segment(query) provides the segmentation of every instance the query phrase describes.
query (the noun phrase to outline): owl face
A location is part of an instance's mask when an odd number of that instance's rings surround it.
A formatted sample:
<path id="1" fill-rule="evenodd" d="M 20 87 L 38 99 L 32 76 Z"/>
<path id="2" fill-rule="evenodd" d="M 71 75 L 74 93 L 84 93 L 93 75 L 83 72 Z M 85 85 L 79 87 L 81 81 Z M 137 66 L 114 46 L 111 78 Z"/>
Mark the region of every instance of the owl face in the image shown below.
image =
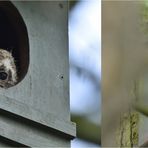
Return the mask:
<path id="1" fill-rule="evenodd" d="M 8 51 L 1 49 L 0 50 L 0 87 L 4 88 L 8 88 L 16 84 L 17 80 L 16 67 L 14 62 L 14 58 L 12 57 L 11 53 L 8 52 Z"/>

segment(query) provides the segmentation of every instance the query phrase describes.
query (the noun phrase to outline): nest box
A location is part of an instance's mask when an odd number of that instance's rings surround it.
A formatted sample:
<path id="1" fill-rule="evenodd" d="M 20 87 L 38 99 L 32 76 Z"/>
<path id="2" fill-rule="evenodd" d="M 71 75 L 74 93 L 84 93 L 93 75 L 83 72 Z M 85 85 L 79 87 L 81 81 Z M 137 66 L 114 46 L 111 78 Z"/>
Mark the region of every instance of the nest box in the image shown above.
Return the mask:
<path id="1" fill-rule="evenodd" d="M 37 1 L 39 2 L 31 1 L 0 1 L 0 17 L 1 21 L 0 26 L 0 48 L 11 50 L 16 62 L 18 75 L 18 83 L 14 86 L 7 89 L 0 89 L 0 146 L 11 146 L 46 147 L 65 147 L 70 146 L 70 140 L 75 137 L 75 124 L 70 121 L 69 89 L 68 48 L 68 5 L 66 1 Z"/>

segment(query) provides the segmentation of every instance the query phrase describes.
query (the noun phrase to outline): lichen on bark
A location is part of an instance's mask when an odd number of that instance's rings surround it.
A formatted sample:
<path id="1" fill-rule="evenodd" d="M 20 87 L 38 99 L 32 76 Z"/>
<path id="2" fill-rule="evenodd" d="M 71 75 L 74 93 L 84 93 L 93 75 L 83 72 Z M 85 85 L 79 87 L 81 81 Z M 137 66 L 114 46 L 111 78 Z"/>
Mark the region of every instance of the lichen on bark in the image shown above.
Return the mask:
<path id="1" fill-rule="evenodd" d="M 124 113 L 123 117 L 122 115 L 120 121 L 120 126 L 117 131 L 117 143 L 119 147 L 132 147 L 130 148 L 137 146 L 138 146 L 138 128 L 139 116 L 137 112 L 133 111 L 129 111 L 128 113 Z"/>

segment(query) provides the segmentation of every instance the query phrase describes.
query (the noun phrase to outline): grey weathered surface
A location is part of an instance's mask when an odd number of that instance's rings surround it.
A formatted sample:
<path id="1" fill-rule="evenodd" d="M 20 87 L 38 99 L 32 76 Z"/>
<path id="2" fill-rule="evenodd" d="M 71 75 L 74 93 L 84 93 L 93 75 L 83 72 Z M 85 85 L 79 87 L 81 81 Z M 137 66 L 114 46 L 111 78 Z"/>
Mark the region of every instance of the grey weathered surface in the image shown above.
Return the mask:
<path id="1" fill-rule="evenodd" d="M 51 128 L 58 131 L 73 137 L 74 136 L 76 136 L 74 123 L 70 122 L 72 123 L 66 121 L 62 118 L 57 117 L 50 113 L 42 112 L 41 111 L 30 107 L 25 104 L 15 100 L 16 99 L 9 98 L 3 97 L 5 96 L 0 96 L 1 100 L 0 98 L 0 106 L 1 112 L 8 112 L 13 114 L 17 117 L 21 117 L 25 119 L 27 119 L 34 122 L 46 127 Z M 11 109 L 10 107 L 11 105 Z"/>
<path id="2" fill-rule="evenodd" d="M 49 147 L 61 146 L 63 147 L 70 146 L 70 139 L 76 135 L 75 130 L 75 124 L 71 123 L 70 118 L 69 92 L 68 51 L 68 8 L 66 1 L 46 1 L 42 2 L 20 1 L 13 1 L 12 3 L 14 4 L 20 13 L 26 25 L 28 31 L 30 55 L 29 68 L 25 78 L 19 83 L 17 85 L 6 90 L 2 89 L 0 91 L 0 109 L 1 113 L 0 120 L 0 136 L 4 137 L 27 146 L 51 146 Z M 49 131 L 45 128 L 49 127 Z M 2 145 L 0 141 L 0 146 Z"/>
<path id="3" fill-rule="evenodd" d="M 26 24 L 28 31 L 30 47 L 30 60 L 29 69 L 27 74 L 24 80 L 22 81 L 16 86 L 5 91 L 2 90 L 1 93 L 8 97 L 14 98 L 27 104 L 33 106 L 42 110 L 43 111 L 52 113 L 58 116 L 62 116 L 69 121 L 70 116 L 69 109 L 68 70 L 68 41 L 67 34 L 68 36 L 67 15 L 67 2 L 57 2 L 59 1 L 53 2 L 49 1 L 39 2 L 35 2 L 27 1 L 29 2 L 20 1 L 16 1 L 18 2 L 13 2 L 19 11 L 23 18 Z M 59 3 L 63 3 L 63 8 L 60 8 Z M 63 79 L 59 78 L 63 75 Z"/>

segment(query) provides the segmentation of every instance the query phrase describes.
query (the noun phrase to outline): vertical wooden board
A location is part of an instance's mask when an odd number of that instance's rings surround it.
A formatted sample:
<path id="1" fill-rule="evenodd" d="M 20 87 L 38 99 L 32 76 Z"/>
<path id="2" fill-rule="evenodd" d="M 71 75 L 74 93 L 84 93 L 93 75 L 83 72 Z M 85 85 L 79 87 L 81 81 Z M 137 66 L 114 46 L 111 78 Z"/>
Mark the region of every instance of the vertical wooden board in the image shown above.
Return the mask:
<path id="1" fill-rule="evenodd" d="M 133 87 L 135 82 L 146 68 L 148 63 L 147 37 L 143 29 L 142 14 L 142 1 L 103 1 L 102 29 L 103 43 L 102 48 L 103 46 L 103 75 L 102 73 L 103 79 L 103 109 L 102 124 L 103 122 L 102 132 L 103 146 L 117 146 L 115 142 L 115 138 L 116 134 L 114 125 L 119 126 L 120 114 L 122 115 L 128 108 L 129 104 L 132 99 L 135 99 L 135 95 L 132 94 Z M 139 134 L 146 133 L 147 130 L 143 131 Z M 144 125 L 139 125 L 139 130 L 140 128 Z M 145 128 L 148 122 L 145 122 Z M 138 136 L 141 137 L 141 135 Z"/>
<path id="2" fill-rule="evenodd" d="M 120 88 L 121 80 L 121 73 L 122 67 L 121 69 L 122 59 L 122 51 L 118 49 L 122 49 L 121 41 L 122 33 L 122 25 L 121 16 L 123 15 L 121 11 L 122 10 L 122 6 L 116 1 L 117 2 L 111 1 L 102 1 L 102 89 L 102 94 L 103 98 L 102 103 L 102 134 L 101 136 L 102 140 L 101 142 L 102 146 L 107 147 L 113 147 L 117 146 L 116 143 L 116 133 L 114 125 L 119 125 L 119 118 L 118 120 L 116 115 L 115 117 L 114 115 L 114 119 L 117 119 L 118 121 L 111 121 L 112 116 L 112 110 L 117 105 L 114 101 L 113 103 L 115 96 L 116 98 L 115 93 L 117 90 L 117 88 Z"/>

